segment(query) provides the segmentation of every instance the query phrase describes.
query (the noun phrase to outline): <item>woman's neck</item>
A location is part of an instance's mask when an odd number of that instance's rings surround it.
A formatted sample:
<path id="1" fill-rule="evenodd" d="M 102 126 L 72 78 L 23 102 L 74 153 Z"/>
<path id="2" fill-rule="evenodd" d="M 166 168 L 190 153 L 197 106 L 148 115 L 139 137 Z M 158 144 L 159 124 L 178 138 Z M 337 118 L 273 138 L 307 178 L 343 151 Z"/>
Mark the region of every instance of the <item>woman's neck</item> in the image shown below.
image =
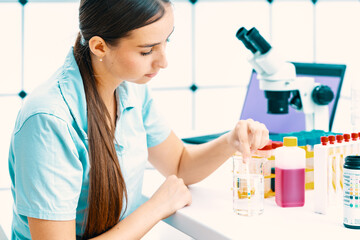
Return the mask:
<path id="1" fill-rule="evenodd" d="M 122 82 L 114 78 L 106 69 L 105 66 L 102 62 L 97 61 L 93 58 L 92 60 L 94 73 L 96 80 L 97 90 L 109 113 L 111 118 L 111 125 L 115 126 L 117 113 L 117 104 L 115 90 L 121 83 Z"/>
<path id="2" fill-rule="evenodd" d="M 101 81 L 98 81 L 97 84 L 97 89 L 100 96 L 106 107 L 108 112 L 109 112 L 111 119 L 111 125 L 115 127 L 117 112 L 117 106 L 116 95 L 115 93 L 116 87 L 110 87 L 101 83 Z"/>

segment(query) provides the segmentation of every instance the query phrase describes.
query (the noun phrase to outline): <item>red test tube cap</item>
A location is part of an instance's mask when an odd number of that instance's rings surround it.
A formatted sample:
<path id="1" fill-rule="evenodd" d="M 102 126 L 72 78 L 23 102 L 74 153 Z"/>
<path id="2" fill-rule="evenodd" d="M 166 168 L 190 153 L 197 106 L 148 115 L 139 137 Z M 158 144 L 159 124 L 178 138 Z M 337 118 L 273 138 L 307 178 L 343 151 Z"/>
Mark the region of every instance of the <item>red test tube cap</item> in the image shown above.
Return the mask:
<path id="1" fill-rule="evenodd" d="M 345 142 L 349 142 L 350 138 L 350 134 L 345 134 L 343 135 L 344 137 Z"/>
<path id="2" fill-rule="evenodd" d="M 272 141 L 272 148 L 275 149 L 279 147 L 282 147 L 283 146 L 283 142 L 279 141 Z"/>
<path id="3" fill-rule="evenodd" d="M 359 136 L 358 133 L 351 133 L 351 137 L 353 141 L 356 141 L 357 140 Z"/>
<path id="4" fill-rule="evenodd" d="M 273 149 L 272 145 L 272 141 L 270 141 L 262 148 L 258 150 L 272 150 Z"/>
<path id="5" fill-rule="evenodd" d="M 343 135 L 336 135 L 336 139 L 338 143 L 341 143 L 342 142 L 344 138 Z"/>
<path id="6" fill-rule="evenodd" d="M 327 136 L 323 136 L 320 138 L 322 145 L 327 145 L 327 144 L 329 140 Z"/>
<path id="7" fill-rule="evenodd" d="M 333 135 L 329 135 L 331 136 L 328 136 L 328 141 L 329 139 L 330 144 L 334 144 L 336 139 L 337 138 Z"/>

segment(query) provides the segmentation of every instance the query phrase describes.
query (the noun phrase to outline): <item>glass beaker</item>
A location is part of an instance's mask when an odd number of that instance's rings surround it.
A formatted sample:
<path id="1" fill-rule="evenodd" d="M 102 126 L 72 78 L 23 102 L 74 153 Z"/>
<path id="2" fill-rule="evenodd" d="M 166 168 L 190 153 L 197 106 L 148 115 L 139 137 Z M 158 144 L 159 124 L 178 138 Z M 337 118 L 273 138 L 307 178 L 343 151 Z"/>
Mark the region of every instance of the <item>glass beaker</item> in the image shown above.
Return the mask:
<path id="1" fill-rule="evenodd" d="M 250 216 L 258 215 L 263 213 L 264 207 L 264 177 L 262 171 L 264 161 L 260 158 L 250 158 L 248 164 L 243 163 L 243 157 L 237 153 L 233 155 L 233 211 L 239 215 Z"/>

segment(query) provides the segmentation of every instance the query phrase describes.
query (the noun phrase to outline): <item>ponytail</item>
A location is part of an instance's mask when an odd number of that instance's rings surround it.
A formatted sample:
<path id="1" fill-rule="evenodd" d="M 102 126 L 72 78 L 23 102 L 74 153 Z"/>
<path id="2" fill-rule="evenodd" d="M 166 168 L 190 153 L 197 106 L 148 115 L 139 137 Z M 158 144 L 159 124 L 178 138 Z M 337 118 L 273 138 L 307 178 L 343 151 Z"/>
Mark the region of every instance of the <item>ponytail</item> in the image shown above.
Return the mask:
<path id="1" fill-rule="evenodd" d="M 129 35 L 131 31 L 142 27 L 157 21 L 164 15 L 165 11 L 164 4 L 170 3 L 170 0 L 143 0 L 139 1 L 129 0 L 108 0 L 104 1 L 100 0 L 81 0 L 79 8 L 79 27 L 81 34 L 79 32 L 74 48 L 74 53 L 82 78 L 85 91 L 87 106 L 88 132 L 89 145 L 88 147 L 90 163 L 88 205 L 85 231 L 83 237 L 85 239 L 97 236 L 111 228 L 118 223 L 122 210 L 126 210 L 127 194 L 124 179 L 121 171 L 114 144 L 114 138 L 115 126 L 113 126 L 110 115 L 97 90 L 88 42 L 93 36 L 99 36 L 108 44 L 112 46 L 117 46 L 119 40 Z"/>
<path id="2" fill-rule="evenodd" d="M 88 133 L 89 144 L 88 148 L 90 164 L 88 201 L 88 206 L 85 223 L 86 223 L 85 231 L 82 238 L 87 239 L 97 236 L 108 230 L 118 223 L 124 203 L 124 198 L 127 202 L 127 195 L 125 183 L 117 156 L 114 143 L 114 138 L 115 126 L 113 126 L 110 115 L 97 90 L 96 83 L 92 66 L 90 52 L 88 44 L 84 44 L 80 33 L 79 32 L 74 48 L 74 55 L 82 77 L 85 93 L 87 105 Z"/>

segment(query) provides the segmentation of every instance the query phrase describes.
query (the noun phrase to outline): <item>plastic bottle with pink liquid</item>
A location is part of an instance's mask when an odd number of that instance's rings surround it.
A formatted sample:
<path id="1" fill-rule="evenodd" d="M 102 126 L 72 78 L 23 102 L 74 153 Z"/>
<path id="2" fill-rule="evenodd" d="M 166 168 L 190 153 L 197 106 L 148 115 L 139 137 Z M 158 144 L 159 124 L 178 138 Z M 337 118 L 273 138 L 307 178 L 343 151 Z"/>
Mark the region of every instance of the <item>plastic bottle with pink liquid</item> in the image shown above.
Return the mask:
<path id="1" fill-rule="evenodd" d="M 284 137 L 283 142 L 283 147 L 275 148 L 275 200 L 277 205 L 281 207 L 299 207 L 304 206 L 305 200 L 305 176 L 306 158 L 306 154 L 305 150 L 298 147 L 297 144 L 297 137 Z"/>

